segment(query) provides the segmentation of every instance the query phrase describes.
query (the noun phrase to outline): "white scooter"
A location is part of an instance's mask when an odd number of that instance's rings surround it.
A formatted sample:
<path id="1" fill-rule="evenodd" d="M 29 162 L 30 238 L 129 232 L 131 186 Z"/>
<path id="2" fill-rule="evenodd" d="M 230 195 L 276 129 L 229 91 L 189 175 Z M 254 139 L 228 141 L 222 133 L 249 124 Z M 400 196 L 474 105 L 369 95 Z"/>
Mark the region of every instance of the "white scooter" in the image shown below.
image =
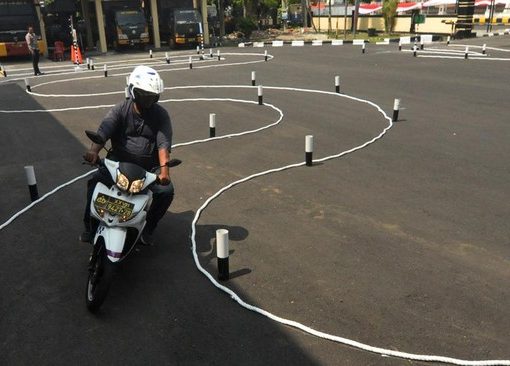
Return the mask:
<path id="1" fill-rule="evenodd" d="M 128 255 L 138 242 L 146 222 L 146 216 L 152 202 L 152 192 L 147 188 L 158 181 L 158 176 L 132 163 L 118 162 L 105 158 L 103 163 L 112 177 L 114 184 L 110 187 L 98 182 L 94 190 L 90 208 L 91 216 L 99 221 L 93 242 L 93 250 L 89 262 L 89 272 L 86 293 L 86 304 L 89 311 L 96 312 L 104 302 L 118 264 Z M 96 144 L 104 145 L 104 141 L 96 132 L 86 131 L 87 136 Z M 168 164 L 170 167 L 179 165 L 181 161 L 173 158 Z"/>

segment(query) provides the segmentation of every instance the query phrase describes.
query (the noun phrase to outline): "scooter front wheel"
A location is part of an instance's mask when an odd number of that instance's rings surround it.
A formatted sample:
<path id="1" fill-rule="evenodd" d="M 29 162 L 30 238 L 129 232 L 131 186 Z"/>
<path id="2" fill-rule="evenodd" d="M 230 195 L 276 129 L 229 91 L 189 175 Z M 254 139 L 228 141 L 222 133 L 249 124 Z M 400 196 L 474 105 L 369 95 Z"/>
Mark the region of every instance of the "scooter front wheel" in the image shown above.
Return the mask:
<path id="1" fill-rule="evenodd" d="M 89 273 L 87 281 L 86 294 L 86 304 L 89 311 L 93 313 L 97 312 L 104 301 L 106 297 L 112 281 L 115 270 L 115 264 L 110 261 L 107 256 L 104 244 L 100 243 L 98 249 L 93 252 L 89 265 Z"/>

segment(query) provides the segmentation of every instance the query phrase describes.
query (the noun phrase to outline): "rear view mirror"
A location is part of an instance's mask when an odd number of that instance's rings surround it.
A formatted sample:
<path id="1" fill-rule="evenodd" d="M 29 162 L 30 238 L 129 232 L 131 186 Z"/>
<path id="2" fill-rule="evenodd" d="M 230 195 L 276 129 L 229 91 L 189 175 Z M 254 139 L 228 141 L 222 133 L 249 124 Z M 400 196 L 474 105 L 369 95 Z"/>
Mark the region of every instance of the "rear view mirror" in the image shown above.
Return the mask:
<path id="1" fill-rule="evenodd" d="M 93 131 L 87 130 L 85 132 L 88 138 L 94 143 L 98 145 L 104 145 L 105 143 L 105 142 L 100 135 Z"/>

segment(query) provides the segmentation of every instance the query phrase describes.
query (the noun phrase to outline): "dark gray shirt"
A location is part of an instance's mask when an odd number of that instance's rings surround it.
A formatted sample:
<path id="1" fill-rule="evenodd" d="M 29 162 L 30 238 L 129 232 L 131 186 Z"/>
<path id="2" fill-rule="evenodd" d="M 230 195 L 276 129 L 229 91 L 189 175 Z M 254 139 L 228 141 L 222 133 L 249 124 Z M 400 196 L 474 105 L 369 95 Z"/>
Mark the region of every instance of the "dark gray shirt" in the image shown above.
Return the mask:
<path id="1" fill-rule="evenodd" d="M 167 111 L 163 107 L 156 103 L 150 109 L 146 110 L 139 116 L 134 109 L 134 103 L 130 98 L 114 106 L 104 118 L 98 130 L 98 134 L 106 141 L 111 138 L 112 148 L 111 157 L 122 161 L 126 161 L 138 164 L 148 170 L 153 168 L 159 166 L 158 150 L 165 148 L 170 150 L 172 138 L 172 130 L 170 118 Z"/>

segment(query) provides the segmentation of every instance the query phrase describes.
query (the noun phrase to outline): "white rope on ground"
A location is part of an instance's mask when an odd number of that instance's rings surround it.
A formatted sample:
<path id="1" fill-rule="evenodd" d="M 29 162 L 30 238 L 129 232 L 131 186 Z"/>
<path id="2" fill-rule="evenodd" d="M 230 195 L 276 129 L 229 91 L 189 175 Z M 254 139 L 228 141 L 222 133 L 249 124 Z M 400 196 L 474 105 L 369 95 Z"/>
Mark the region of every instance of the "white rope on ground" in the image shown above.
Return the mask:
<path id="1" fill-rule="evenodd" d="M 92 174 L 98 170 L 94 169 L 63 184 L 57 187 L 51 191 L 47 193 L 14 215 L 4 223 L 0 225 L 0 230 L 2 230 L 11 223 L 17 218 L 26 212 L 39 203 L 43 201 L 50 196 L 54 194 L 60 190 Z"/>
<path id="2" fill-rule="evenodd" d="M 419 361 L 450 363 L 450 364 L 472 366 L 488 366 L 497 365 L 510 366 L 510 360 L 490 360 L 472 361 L 440 356 L 415 354 L 391 350 L 372 346 L 345 338 L 319 331 L 295 321 L 283 318 L 245 302 L 232 290 L 218 283 L 211 274 L 201 266 L 196 248 L 196 226 L 201 214 L 212 201 L 231 188 L 240 184 L 259 177 L 294 168 L 305 166 L 305 161 L 254 174 L 231 183 L 223 188 L 207 199 L 197 211 L 192 223 L 192 232 L 191 236 L 193 257 L 198 270 L 208 278 L 214 286 L 230 295 L 232 299 L 248 310 L 255 312 L 275 321 L 301 330 L 315 336 L 351 346 L 362 350 L 387 356 Z M 309 89 L 282 87 L 265 87 L 265 89 L 296 91 L 332 95 L 364 103 L 376 108 L 389 123 L 380 134 L 368 141 L 358 146 L 335 155 L 313 160 L 316 163 L 341 157 L 364 148 L 382 138 L 393 125 L 390 117 L 376 104 L 367 100 L 338 93 Z M 24 209 L 0 226 L 1 230 L 23 213 L 27 211 L 36 204 L 66 186 L 95 172 L 91 171 L 58 187 Z M 207 88 L 257 88 L 249 86 L 221 85 L 223 86 L 190 86 L 172 87 L 176 89 Z M 215 138 L 211 138 L 173 146 L 184 146 L 209 141 Z M 277 123 L 283 118 L 283 113 L 277 108 L 272 106 L 281 113 L 280 118 Z M 210 100 L 207 98 L 194 98 L 201 100 Z M 256 103 L 252 101 L 242 101 L 248 103 Z M 173 101 L 170 99 L 165 101 Z"/>
<path id="3" fill-rule="evenodd" d="M 458 365 L 476 366 L 497 365 L 510 365 L 510 360 L 489 360 L 475 361 L 463 360 L 449 357 L 429 355 L 422 355 L 396 351 L 372 346 L 359 342 L 319 331 L 295 321 L 283 318 L 246 302 L 236 293 L 229 288 L 220 284 L 200 263 L 197 252 L 196 237 L 196 225 L 202 213 L 211 202 L 228 190 L 235 186 L 253 179 L 259 177 L 290 169 L 304 166 L 306 162 L 301 162 L 269 170 L 251 175 L 242 179 L 235 181 L 224 187 L 207 199 L 204 203 L 197 211 L 192 223 L 192 232 L 191 237 L 193 257 L 198 270 L 204 274 L 214 286 L 230 295 L 231 298 L 244 308 L 262 315 L 272 320 L 301 330 L 305 332 L 321 338 L 344 344 L 366 351 L 379 354 L 383 356 L 388 356 L 419 361 L 448 363 Z M 364 148 L 382 138 L 393 125 L 392 121 L 380 107 L 369 101 L 353 97 L 348 98 L 360 101 L 376 107 L 379 112 L 383 114 L 384 118 L 389 121 L 389 125 L 377 136 L 363 144 L 335 155 L 313 160 L 316 163 L 338 158 Z M 335 93 L 325 92 L 324 93 L 340 96 L 346 96 Z M 307 89 L 295 89 L 302 91 Z"/>
<path id="4" fill-rule="evenodd" d="M 222 64 L 216 64 L 207 66 L 203 65 L 194 66 L 194 70 L 196 68 L 221 67 L 243 65 L 248 64 L 265 62 L 264 58 L 265 54 L 257 53 L 223 53 L 222 56 L 226 55 L 235 56 L 241 56 L 245 55 L 250 56 L 259 56 L 263 59 L 252 61 Z M 72 78 L 72 80 L 65 79 L 36 84 L 39 86 L 55 83 L 94 78 L 100 78 L 105 77 L 102 75 L 79 78 Z M 6 80 L 0 81 L 0 84 L 16 81 L 24 80 L 27 76 L 31 76 L 32 72 L 25 74 L 13 74 L 14 77 L 10 77 Z M 45 77 L 57 76 L 76 75 L 78 72 L 66 70 L 67 71 L 51 73 L 36 77 L 39 79 Z M 169 66 L 164 59 L 162 61 L 158 60 L 150 62 L 146 62 L 146 65 L 150 63 L 153 68 L 165 67 Z M 141 64 L 137 62 L 127 66 L 117 67 L 114 66 L 107 69 L 110 71 L 125 69 L 131 68 Z M 105 64 L 105 63 L 94 64 L 98 68 L 93 71 L 84 69 L 82 72 L 92 73 L 101 72 L 103 71 L 99 68 Z M 188 70 L 189 68 L 183 68 L 159 69 L 158 72 L 170 72 L 175 71 Z M 188 64 L 188 59 L 181 61 L 173 61 L 170 66 Z M 216 60 L 216 56 L 211 59 L 206 57 L 199 62 L 212 62 Z M 118 74 L 113 74 L 110 76 L 119 76 L 128 75 L 131 73 L 122 73 Z M 268 54 L 268 60 L 272 60 L 275 56 Z M 190 56 L 180 55 L 176 57 L 188 57 Z M 116 62 L 106 63 L 107 65 L 115 64 Z M 132 60 L 127 60 L 123 62 L 132 62 Z"/>

